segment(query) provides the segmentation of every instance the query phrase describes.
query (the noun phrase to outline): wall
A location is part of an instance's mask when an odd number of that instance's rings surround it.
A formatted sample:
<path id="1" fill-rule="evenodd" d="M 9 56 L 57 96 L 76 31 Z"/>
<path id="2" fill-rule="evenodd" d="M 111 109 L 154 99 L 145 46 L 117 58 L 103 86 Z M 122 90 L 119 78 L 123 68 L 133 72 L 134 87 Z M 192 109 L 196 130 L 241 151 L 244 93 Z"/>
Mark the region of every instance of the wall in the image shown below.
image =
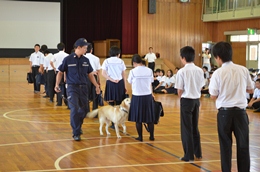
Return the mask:
<path id="1" fill-rule="evenodd" d="M 176 66 L 180 67 L 182 66 L 181 62 L 179 58 L 179 50 L 184 46 L 188 45 L 194 47 L 196 52 L 195 63 L 200 66 L 201 62 L 201 57 L 197 54 L 201 53 L 202 42 L 212 41 L 213 29 L 214 23 L 203 23 L 201 19 L 202 4 L 202 0 L 193 0 L 188 3 L 181 3 L 177 0 L 156 0 L 156 14 L 148 14 L 148 0 L 139 0 L 139 8 L 138 15 L 139 13 L 138 40 L 138 50 L 139 54 L 143 55 L 148 52 L 148 47 L 152 46 L 154 48 L 154 52 L 159 52 L 162 58 L 166 58 Z"/>

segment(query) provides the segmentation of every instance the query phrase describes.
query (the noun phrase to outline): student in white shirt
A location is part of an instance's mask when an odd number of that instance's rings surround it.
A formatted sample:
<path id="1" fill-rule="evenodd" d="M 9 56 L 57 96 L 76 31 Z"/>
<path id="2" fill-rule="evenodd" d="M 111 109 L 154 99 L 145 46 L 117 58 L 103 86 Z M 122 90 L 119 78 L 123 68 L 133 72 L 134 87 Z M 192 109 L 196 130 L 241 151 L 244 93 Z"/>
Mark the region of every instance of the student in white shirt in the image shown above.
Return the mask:
<path id="1" fill-rule="evenodd" d="M 145 59 L 146 60 L 148 61 L 148 68 L 149 68 L 153 71 L 154 71 L 155 65 L 155 60 L 157 59 L 155 53 L 153 53 L 153 48 L 151 47 L 149 47 L 149 53 L 146 54 Z"/>
<path id="2" fill-rule="evenodd" d="M 44 61 L 44 55 L 38 50 L 40 50 L 40 46 L 39 44 L 35 44 L 34 48 L 35 52 L 31 54 L 29 59 L 30 63 L 30 72 L 32 73 L 34 85 L 34 93 L 39 93 L 40 91 L 40 84 L 38 84 L 36 83 L 36 79 L 35 79 L 37 74 L 42 73 L 40 66 L 42 66 Z"/>
<path id="3" fill-rule="evenodd" d="M 165 88 L 161 90 L 163 93 L 167 93 L 169 94 L 173 93 L 177 93 L 177 91 L 174 87 L 176 81 L 175 80 L 175 76 L 174 78 L 173 73 L 171 69 L 170 68 L 167 72 L 167 75 L 165 81 Z"/>
<path id="4" fill-rule="evenodd" d="M 89 60 L 94 72 L 95 72 L 95 74 L 94 76 L 96 80 L 99 85 L 99 87 L 101 87 L 100 82 L 100 71 L 101 67 L 100 63 L 100 59 L 96 56 L 92 54 L 93 50 L 92 44 L 89 44 L 87 48 L 87 53 L 86 51 L 85 58 L 86 56 Z M 92 110 L 97 109 L 98 107 L 98 97 L 97 99 L 98 95 L 96 93 L 94 83 L 93 85 L 90 81 L 90 100 L 92 100 Z"/>
<path id="5" fill-rule="evenodd" d="M 255 87 L 257 88 L 255 88 L 253 96 L 248 104 L 248 107 L 254 107 L 252 108 L 256 109 L 260 108 L 260 79 L 257 79 L 255 82 Z"/>
<path id="6" fill-rule="evenodd" d="M 166 79 L 165 72 L 162 68 L 160 71 L 160 74 L 157 78 L 157 79 L 159 82 L 159 84 L 154 88 L 154 92 L 161 92 L 162 89 L 165 89 L 166 82 L 165 81 Z"/>
<path id="7" fill-rule="evenodd" d="M 45 63 L 47 75 L 47 83 L 49 95 L 50 102 L 53 103 L 53 100 L 55 92 L 54 89 L 56 81 L 56 75 L 54 70 L 50 63 L 51 59 L 55 56 L 48 50 L 47 49 L 44 53 L 45 57 Z"/>
<path id="8" fill-rule="evenodd" d="M 208 71 L 211 71 L 211 62 L 210 64 L 211 55 L 208 48 L 205 48 L 205 52 L 202 54 L 203 60 L 203 66 L 206 66 L 208 69 Z"/>
<path id="9" fill-rule="evenodd" d="M 59 71 L 59 67 L 62 63 L 65 57 L 68 57 L 66 56 L 70 55 L 65 52 L 65 44 L 61 42 L 57 44 L 57 48 L 59 52 L 54 54 L 53 58 L 51 59 L 50 64 L 53 68 L 56 75 Z M 64 102 L 67 106 L 68 105 L 67 100 L 67 96 L 65 84 L 65 79 L 64 79 L 66 74 L 64 72 L 64 74 L 59 85 L 61 92 L 58 92 L 57 95 L 57 102 L 56 106 L 62 106 L 62 96 L 64 96 L 65 97 Z"/>
<path id="10" fill-rule="evenodd" d="M 129 71 L 128 81 L 132 86 L 132 95 L 131 104 L 129 112 L 129 116 L 128 120 L 131 121 L 136 122 L 136 129 L 138 133 L 138 138 L 137 136 L 136 140 L 143 141 L 142 128 L 142 123 L 147 123 L 148 125 L 149 130 L 150 134 L 149 140 L 153 141 L 154 139 L 154 124 L 155 118 L 153 100 L 152 89 L 153 75 L 153 71 L 145 66 L 142 65 L 142 61 L 141 57 L 137 54 L 135 54 L 132 58 L 132 63 L 135 68 Z"/>
<path id="11" fill-rule="evenodd" d="M 185 66 L 178 71 L 176 78 L 175 88 L 178 89 L 178 95 L 181 99 L 180 100 L 181 127 L 181 138 L 184 152 L 184 156 L 180 159 L 183 161 L 190 161 L 194 160 L 194 155 L 196 159 L 201 159 L 202 155 L 200 137 L 200 133 L 198 127 L 199 112 L 200 102 L 201 90 L 204 85 L 204 80 L 203 73 L 202 69 L 194 64 L 195 51 L 191 46 L 187 46 L 180 49 L 181 61 Z"/>
<path id="12" fill-rule="evenodd" d="M 216 108 L 218 109 L 217 120 L 219 140 L 220 145 L 221 165 L 222 171 L 231 171 L 232 153 L 232 131 L 236 139 L 237 155 L 237 166 L 239 172 L 249 172 L 250 170 L 249 138 L 249 123 L 248 116 L 245 109 L 247 105 L 246 92 L 252 92 L 254 88 L 249 73 L 248 69 L 243 66 L 237 65 L 232 62 L 232 48 L 230 44 L 226 42 L 219 42 L 213 46 L 213 54 L 217 63 L 221 67 L 214 72 L 211 78 L 209 86 L 209 91 L 212 99 L 216 100 Z"/>

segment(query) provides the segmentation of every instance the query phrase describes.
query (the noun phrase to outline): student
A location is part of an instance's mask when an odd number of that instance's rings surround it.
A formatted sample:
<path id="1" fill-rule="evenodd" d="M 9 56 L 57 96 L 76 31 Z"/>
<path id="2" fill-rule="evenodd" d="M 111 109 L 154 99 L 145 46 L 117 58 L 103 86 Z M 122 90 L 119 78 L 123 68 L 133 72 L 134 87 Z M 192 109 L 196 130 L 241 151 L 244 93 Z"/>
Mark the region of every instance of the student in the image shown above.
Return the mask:
<path id="1" fill-rule="evenodd" d="M 154 71 L 155 65 L 155 60 L 157 59 L 155 54 L 153 52 L 153 48 L 151 47 L 149 47 L 149 53 L 146 54 L 145 59 L 146 60 L 148 61 L 148 68 L 149 68 L 153 71 Z"/>
<path id="2" fill-rule="evenodd" d="M 90 63 L 88 59 L 83 55 L 86 53 L 87 47 L 89 44 L 85 38 L 81 38 L 76 41 L 74 45 L 75 49 L 75 52 L 71 54 L 64 59 L 62 63 L 59 67 L 59 71 L 57 75 L 55 89 L 56 92 L 60 92 L 59 84 L 62 78 L 64 72 L 66 72 L 66 82 L 68 86 L 67 89 L 68 97 L 68 101 L 70 109 L 70 122 L 73 132 L 73 139 L 76 141 L 80 141 L 81 139 L 80 135 L 82 134 L 82 126 L 84 119 L 89 111 L 89 103 L 88 96 L 89 98 L 88 86 L 88 82 L 91 81 L 95 85 L 96 89 L 96 93 L 99 94 L 100 90 L 99 86 L 94 77 L 94 73 Z"/>
<path id="3" fill-rule="evenodd" d="M 136 129 L 138 133 L 138 138 L 137 136 L 136 140 L 141 141 L 143 141 L 142 128 L 142 123 L 147 123 L 148 125 L 149 130 L 150 134 L 149 140 L 153 141 L 154 139 L 154 122 L 155 120 L 154 109 L 152 91 L 152 87 L 151 83 L 153 82 L 153 71 L 150 69 L 142 65 L 142 61 L 141 57 L 137 54 L 135 54 L 132 58 L 132 63 L 134 67 L 134 69 L 130 70 L 128 78 L 128 82 L 132 85 L 132 96 L 128 120 L 131 121 L 136 122 Z"/>
<path id="4" fill-rule="evenodd" d="M 170 94 L 172 93 L 176 93 L 177 91 L 174 87 L 176 80 L 175 82 L 175 77 L 173 77 L 173 73 L 171 69 L 167 71 L 167 75 L 165 81 L 165 88 L 161 90 L 161 92 Z"/>
<path id="5" fill-rule="evenodd" d="M 205 52 L 202 54 L 203 60 L 203 66 L 206 66 L 208 69 L 208 71 L 211 71 L 211 62 L 210 64 L 211 55 L 208 48 L 205 48 Z"/>
<path id="6" fill-rule="evenodd" d="M 156 69 L 154 72 L 154 83 L 153 81 L 152 85 L 153 91 L 155 87 L 159 85 L 161 78 L 160 73 L 160 69 Z"/>
<path id="7" fill-rule="evenodd" d="M 257 88 L 255 88 L 253 96 L 248 104 L 248 107 L 251 108 L 251 107 L 255 109 L 257 109 L 259 110 L 255 112 L 259 112 L 260 108 L 260 79 L 257 79 L 255 82 L 255 87 Z"/>
<path id="8" fill-rule="evenodd" d="M 51 59 L 55 57 L 53 56 L 52 52 L 51 54 L 49 50 L 45 50 L 44 54 L 45 56 L 45 62 L 47 77 L 47 83 L 49 95 L 49 99 L 50 103 L 51 103 L 55 102 L 53 100 L 55 92 L 54 90 L 56 79 L 56 74 L 53 68 L 50 63 Z"/>
<path id="9" fill-rule="evenodd" d="M 99 85 L 99 87 L 101 87 L 100 82 L 100 71 L 101 67 L 100 63 L 100 59 L 96 56 L 92 54 L 93 50 L 92 44 L 89 44 L 87 49 L 87 53 L 85 55 L 89 60 L 94 72 L 95 72 L 95 74 L 94 76 L 96 80 Z M 92 110 L 97 109 L 98 107 L 98 95 L 96 94 L 95 87 L 93 83 L 90 83 L 90 100 L 92 100 Z"/>
<path id="10" fill-rule="evenodd" d="M 221 68 L 217 69 L 213 74 L 210 81 L 209 90 L 212 99 L 216 100 L 216 108 L 218 109 L 217 120 L 219 141 L 220 147 L 221 163 L 221 167 L 222 171 L 227 172 L 231 172 L 232 152 L 232 131 L 236 139 L 237 167 L 239 172 L 249 172 L 250 170 L 249 140 L 249 123 L 248 116 L 245 109 L 247 105 L 246 95 L 246 91 L 251 92 L 253 91 L 253 84 L 252 84 L 248 69 L 242 66 L 232 63 L 232 48 L 230 44 L 226 42 L 219 42 L 213 46 L 213 54 L 217 63 Z"/>
<path id="11" fill-rule="evenodd" d="M 198 127 L 199 111 L 200 103 L 201 89 L 204 85 L 204 80 L 203 73 L 202 69 L 195 65 L 194 62 L 195 55 L 195 51 L 191 46 L 187 46 L 180 49 L 181 62 L 184 64 L 184 67 L 178 71 L 176 78 L 175 88 L 178 89 L 178 95 L 181 99 L 180 98 L 181 132 L 181 138 L 184 152 L 184 156 L 180 159 L 183 161 L 190 161 L 194 160 L 194 154 L 196 158 L 201 160 L 202 156 L 200 137 L 200 133 Z"/>
<path id="12" fill-rule="evenodd" d="M 127 92 L 126 85 L 126 79 L 125 72 L 126 68 L 125 64 L 123 60 L 119 58 L 121 53 L 121 51 L 118 47 L 112 46 L 109 51 L 110 57 L 104 60 L 104 61 L 102 65 L 102 74 L 103 76 L 106 80 L 104 99 L 106 101 L 112 106 L 116 105 L 120 105 L 123 100 L 124 100 L 126 92 Z M 114 128 L 113 122 L 111 128 Z"/>
<path id="13" fill-rule="evenodd" d="M 34 93 L 36 93 L 36 94 L 40 92 L 40 84 L 36 83 L 36 75 L 39 75 L 37 74 L 42 73 L 40 66 L 42 66 L 44 62 L 44 55 L 38 50 L 40 50 L 40 46 L 39 44 L 35 44 L 34 48 L 35 52 L 31 54 L 29 59 L 30 63 L 30 71 L 32 74 L 34 86 Z"/>
<path id="14" fill-rule="evenodd" d="M 154 88 L 154 92 L 161 92 L 162 89 L 165 89 L 165 85 L 166 85 L 165 81 L 166 79 L 165 72 L 162 68 L 160 71 L 160 76 L 159 74 L 160 78 L 161 79 L 157 79 L 159 80 L 159 84 Z"/>
<path id="15" fill-rule="evenodd" d="M 65 52 L 65 44 L 62 42 L 57 44 L 57 48 L 59 52 L 54 54 L 54 57 L 52 58 L 50 63 L 54 70 L 56 75 L 59 71 L 59 67 L 62 63 L 63 59 L 69 55 Z M 57 102 L 56 106 L 62 106 L 62 97 L 63 95 L 66 99 L 67 97 L 65 83 L 64 77 L 65 73 L 62 78 L 59 87 L 60 85 L 61 92 L 57 93 Z M 64 99 L 64 102 L 67 106 L 67 101 L 68 100 Z"/>

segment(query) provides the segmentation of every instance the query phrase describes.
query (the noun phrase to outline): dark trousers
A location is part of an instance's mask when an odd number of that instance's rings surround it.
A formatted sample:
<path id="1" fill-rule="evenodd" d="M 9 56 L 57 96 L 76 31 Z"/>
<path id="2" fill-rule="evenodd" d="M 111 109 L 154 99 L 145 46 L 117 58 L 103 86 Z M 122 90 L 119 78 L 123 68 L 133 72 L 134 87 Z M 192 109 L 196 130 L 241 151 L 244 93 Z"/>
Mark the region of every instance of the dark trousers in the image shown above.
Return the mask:
<path id="1" fill-rule="evenodd" d="M 182 158 L 189 160 L 194 160 L 194 155 L 197 157 L 202 157 L 201 145 L 200 138 L 200 133 L 198 128 L 199 110 L 200 103 L 199 99 L 193 99 L 181 98 L 181 103 L 180 101 L 181 109 L 181 136 L 184 153 L 184 157 Z"/>
<path id="2" fill-rule="evenodd" d="M 56 75 L 54 71 L 55 70 L 48 70 L 47 78 L 49 79 L 47 79 L 48 83 L 47 81 L 49 96 L 51 101 L 53 101 L 54 96 L 55 92 L 54 87 L 55 87 L 56 79 Z"/>
<path id="3" fill-rule="evenodd" d="M 48 86 L 48 83 L 47 78 L 48 80 L 47 75 L 47 73 L 45 69 L 44 72 L 44 76 L 45 84 L 44 82 L 45 92 L 48 97 L 49 95 L 48 88 L 49 90 Z"/>
<path id="4" fill-rule="evenodd" d="M 148 64 L 148 68 L 150 68 L 153 72 L 155 67 L 155 62 L 149 62 Z"/>
<path id="5" fill-rule="evenodd" d="M 249 126 L 248 128 L 249 122 L 248 117 L 245 110 L 219 110 L 217 117 L 218 127 L 218 131 L 220 147 L 221 159 L 221 167 L 223 172 L 230 172 L 231 170 L 232 148 L 232 133 L 233 131 L 236 139 L 237 151 L 237 163 L 238 171 L 241 172 L 249 172 L 250 170 L 250 166 L 249 143 Z"/>
<path id="6" fill-rule="evenodd" d="M 73 132 L 73 136 L 77 136 L 81 134 L 80 133 L 84 118 L 86 117 L 86 115 L 89 111 L 88 86 L 86 85 L 72 85 L 68 84 L 67 90 L 68 96 L 68 101 L 70 109 L 70 122 Z"/>
<path id="7" fill-rule="evenodd" d="M 32 74 L 34 86 L 34 91 L 40 91 L 40 84 L 37 84 L 36 81 L 36 75 L 39 74 L 39 66 L 35 66 L 37 67 L 32 67 Z"/>
<path id="8" fill-rule="evenodd" d="M 253 109 L 257 109 L 260 108 L 260 102 L 255 102 L 255 104 L 254 102 L 252 106 L 255 108 Z"/>

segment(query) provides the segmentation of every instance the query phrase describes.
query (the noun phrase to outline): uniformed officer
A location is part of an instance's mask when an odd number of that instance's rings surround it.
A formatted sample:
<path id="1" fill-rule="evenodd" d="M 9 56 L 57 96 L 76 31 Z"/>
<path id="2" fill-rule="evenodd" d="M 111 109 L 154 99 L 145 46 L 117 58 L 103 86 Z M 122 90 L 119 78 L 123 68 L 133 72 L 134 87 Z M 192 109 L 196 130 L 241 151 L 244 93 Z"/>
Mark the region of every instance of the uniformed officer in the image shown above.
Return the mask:
<path id="1" fill-rule="evenodd" d="M 70 121 L 73 132 L 73 137 L 75 141 L 80 141 L 81 139 L 80 135 L 82 134 L 82 128 L 83 121 L 86 115 L 89 110 L 89 99 L 88 84 L 89 80 L 95 85 L 96 89 L 96 93 L 99 94 L 100 92 L 100 88 L 94 77 L 94 73 L 92 68 L 88 59 L 84 57 L 85 52 L 86 54 L 87 47 L 89 44 L 85 38 L 80 38 L 74 43 L 75 48 L 75 52 L 64 58 L 63 63 L 58 67 L 59 71 L 57 75 L 56 82 L 55 91 L 60 92 L 59 86 L 63 73 L 66 72 L 66 82 L 68 86 L 67 89 L 69 106 L 70 108 Z"/>

